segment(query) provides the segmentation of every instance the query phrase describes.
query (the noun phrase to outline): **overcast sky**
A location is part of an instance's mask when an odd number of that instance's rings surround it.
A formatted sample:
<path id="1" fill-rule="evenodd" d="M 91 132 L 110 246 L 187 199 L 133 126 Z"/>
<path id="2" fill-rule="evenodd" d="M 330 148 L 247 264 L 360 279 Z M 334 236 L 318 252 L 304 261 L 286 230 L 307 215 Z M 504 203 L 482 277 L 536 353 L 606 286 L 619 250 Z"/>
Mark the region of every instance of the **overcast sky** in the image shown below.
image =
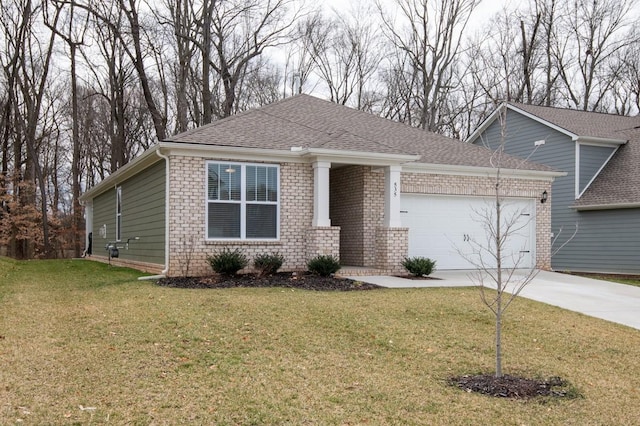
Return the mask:
<path id="1" fill-rule="evenodd" d="M 526 0 L 481 0 L 474 10 L 470 25 L 473 27 L 480 27 L 489 21 L 489 19 L 505 6 L 506 6 L 510 9 L 516 9 L 519 5 L 526 4 Z M 347 10 L 354 5 L 359 3 L 375 5 L 375 0 L 321 0 L 326 9 Z M 384 3 L 392 5 L 396 0 L 381 0 Z"/>

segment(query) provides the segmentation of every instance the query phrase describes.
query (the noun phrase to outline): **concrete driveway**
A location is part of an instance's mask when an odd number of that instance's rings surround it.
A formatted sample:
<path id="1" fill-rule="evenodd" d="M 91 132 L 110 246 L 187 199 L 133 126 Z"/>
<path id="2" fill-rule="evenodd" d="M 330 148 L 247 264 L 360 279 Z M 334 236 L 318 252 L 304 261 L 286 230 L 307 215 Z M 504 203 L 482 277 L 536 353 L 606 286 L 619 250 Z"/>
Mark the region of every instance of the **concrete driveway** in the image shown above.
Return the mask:
<path id="1" fill-rule="evenodd" d="M 540 271 L 533 281 L 522 290 L 520 296 L 581 313 L 632 327 L 640 330 L 640 287 L 633 286 L 547 271 Z M 464 287 L 477 285 L 470 278 L 471 271 L 437 271 L 433 274 L 434 280 L 413 280 L 402 278 L 386 276 L 362 276 L 350 278 L 390 288 L 449 287 Z"/>

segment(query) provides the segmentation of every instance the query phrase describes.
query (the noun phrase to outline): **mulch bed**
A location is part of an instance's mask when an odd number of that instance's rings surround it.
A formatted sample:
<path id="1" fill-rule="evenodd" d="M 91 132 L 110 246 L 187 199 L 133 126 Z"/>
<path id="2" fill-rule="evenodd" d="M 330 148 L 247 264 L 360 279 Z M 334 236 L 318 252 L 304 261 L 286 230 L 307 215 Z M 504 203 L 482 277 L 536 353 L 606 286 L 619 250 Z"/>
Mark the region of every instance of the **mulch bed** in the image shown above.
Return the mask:
<path id="1" fill-rule="evenodd" d="M 458 377 L 454 377 L 450 379 L 450 384 L 458 387 L 468 392 L 475 392 L 495 397 L 519 399 L 528 399 L 542 396 L 561 397 L 566 397 L 574 395 L 567 389 L 568 383 L 558 377 L 553 377 L 546 380 L 542 380 L 531 379 L 508 375 L 498 378 L 491 374 L 483 374 L 481 375 L 466 375 Z"/>
<path id="2" fill-rule="evenodd" d="M 282 272 L 262 277 L 257 274 L 240 274 L 235 276 L 215 275 L 200 277 L 169 277 L 158 280 L 157 284 L 165 287 L 198 289 L 213 288 L 256 287 L 279 287 L 320 291 L 350 291 L 379 289 L 379 286 L 345 278 L 335 277 L 325 277 L 303 272 Z"/>

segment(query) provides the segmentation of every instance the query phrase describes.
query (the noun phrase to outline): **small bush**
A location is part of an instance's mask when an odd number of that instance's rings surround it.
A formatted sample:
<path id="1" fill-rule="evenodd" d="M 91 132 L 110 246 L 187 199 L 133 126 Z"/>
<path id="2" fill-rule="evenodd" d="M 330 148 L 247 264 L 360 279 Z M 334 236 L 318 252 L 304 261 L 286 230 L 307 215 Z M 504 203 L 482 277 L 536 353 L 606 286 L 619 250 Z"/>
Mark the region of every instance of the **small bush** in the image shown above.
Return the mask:
<path id="1" fill-rule="evenodd" d="M 275 274 L 284 262 L 284 257 L 280 253 L 276 252 L 271 254 L 262 254 L 255 257 L 253 263 L 254 268 L 260 271 L 260 276 Z"/>
<path id="2" fill-rule="evenodd" d="M 341 267 L 337 259 L 330 255 L 318 255 L 312 259 L 307 262 L 307 267 L 310 272 L 322 276 L 326 277 L 331 275 L 338 271 Z"/>
<path id="3" fill-rule="evenodd" d="M 415 276 L 428 276 L 434 271 L 435 267 L 436 261 L 423 257 L 416 257 L 410 258 L 406 257 L 402 262 L 402 266 L 411 274 Z"/>
<path id="4" fill-rule="evenodd" d="M 228 275 L 235 275 L 241 269 L 242 269 L 248 265 L 248 259 L 239 249 L 231 250 L 225 247 L 223 250 L 207 257 L 207 260 L 213 270 L 218 273 Z"/>

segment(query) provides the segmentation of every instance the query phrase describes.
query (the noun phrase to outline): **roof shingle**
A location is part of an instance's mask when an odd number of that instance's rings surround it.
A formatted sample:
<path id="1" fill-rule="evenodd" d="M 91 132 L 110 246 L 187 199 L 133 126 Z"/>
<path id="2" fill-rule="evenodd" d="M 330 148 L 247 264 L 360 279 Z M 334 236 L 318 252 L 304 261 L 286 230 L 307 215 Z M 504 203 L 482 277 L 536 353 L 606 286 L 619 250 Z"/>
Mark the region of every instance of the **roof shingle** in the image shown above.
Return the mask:
<path id="1" fill-rule="evenodd" d="M 511 103 L 515 107 L 566 130 L 580 137 L 585 137 L 626 140 L 626 144 L 621 146 L 590 186 L 574 204 L 575 207 L 616 205 L 624 204 L 634 205 L 640 203 L 640 116 L 633 117 L 550 107 L 537 106 Z"/>
<path id="2" fill-rule="evenodd" d="M 292 147 L 315 148 L 388 154 L 408 154 L 421 156 L 420 163 L 481 167 L 491 167 L 490 159 L 493 153 L 484 147 L 469 144 L 360 111 L 303 94 L 294 96 L 258 109 L 251 110 L 171 137 L 166 141 L 222 146 L 286 150 Z M 505 168 L 544 171 L 551 171 L 550 167 L 523 161 L 515 157 L 505 156 L 501 166 Z"/>

